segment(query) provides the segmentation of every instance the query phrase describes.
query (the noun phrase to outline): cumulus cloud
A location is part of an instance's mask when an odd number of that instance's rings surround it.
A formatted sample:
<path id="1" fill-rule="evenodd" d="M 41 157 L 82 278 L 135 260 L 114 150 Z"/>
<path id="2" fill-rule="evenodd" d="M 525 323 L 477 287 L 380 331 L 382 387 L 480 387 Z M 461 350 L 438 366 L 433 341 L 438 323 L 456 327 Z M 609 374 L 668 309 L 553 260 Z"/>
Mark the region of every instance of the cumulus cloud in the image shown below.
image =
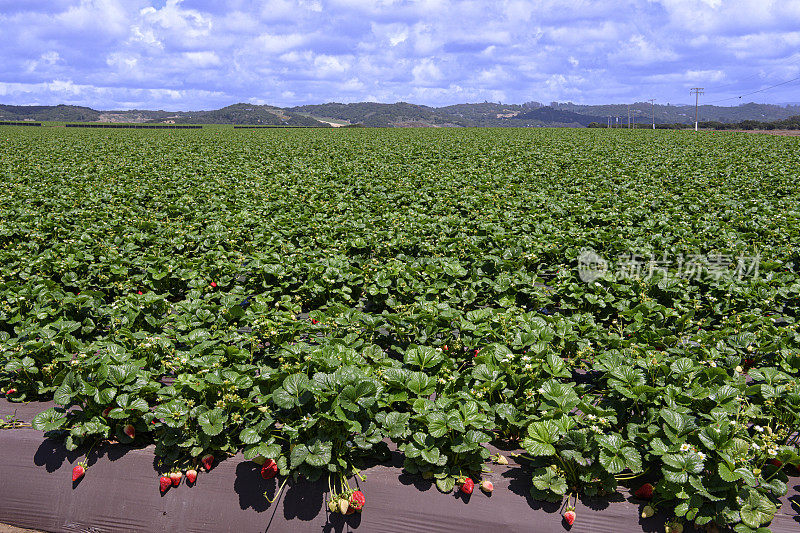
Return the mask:
<path id="1" fill-rule="evenodd" d="M 0 26 L 4 28 L 4 45 L 0 50 L 0 93 L 3 103 L 76 103 L 102 108 L 119 108 L 125 105 L 179 109 L 209 108 L 241 101 L 279 105 L 372 99 L 389 102 L 403 100 L 432 105 L 484 100 L 510 102 L 565 100 L 588 103 L 621 102 L 653 98 L 674 103 L 688 100 L 688 86 L 704 86 L 708 100 L 730 97 L 737 104 L 737 95 L 797 76 L 800 72 L 800 2 L 761 0 L 573 0 L 567 10 L 562 0 L 372 0 L 267 0 L 256 2 L 237 0 L 1 0 Z M 796 83 L 758 94 L 762 101 L 795 101 Z"/>

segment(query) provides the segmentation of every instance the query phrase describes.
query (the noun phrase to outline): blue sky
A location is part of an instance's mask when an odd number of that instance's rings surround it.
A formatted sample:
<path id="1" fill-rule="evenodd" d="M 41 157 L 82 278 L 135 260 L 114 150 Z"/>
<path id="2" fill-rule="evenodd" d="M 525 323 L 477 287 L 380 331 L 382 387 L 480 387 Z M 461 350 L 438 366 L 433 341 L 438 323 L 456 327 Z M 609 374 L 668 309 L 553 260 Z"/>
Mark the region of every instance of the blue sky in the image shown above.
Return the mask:
<path id="1" fill-rule="evenodd" d="M 775 103 L 800 101 L 800 81 L 740 99 L 736 96 L 800 76 L 800 0 L 507 0 L 485 1 L 427 0 L 0 0 L 0 104 L 77 104 L 102 109 L 212 109 L 240 101 L 285 106 L 322 102 L 405 101 L 430 105 L 490 101 L 509 103 L 564 101 L 579 103 L 621 103 L 656 98 L 658 103 L 693 103 L 689 87 L 706 87 L 705 102 L 732 105 L 748 101 Z"/>

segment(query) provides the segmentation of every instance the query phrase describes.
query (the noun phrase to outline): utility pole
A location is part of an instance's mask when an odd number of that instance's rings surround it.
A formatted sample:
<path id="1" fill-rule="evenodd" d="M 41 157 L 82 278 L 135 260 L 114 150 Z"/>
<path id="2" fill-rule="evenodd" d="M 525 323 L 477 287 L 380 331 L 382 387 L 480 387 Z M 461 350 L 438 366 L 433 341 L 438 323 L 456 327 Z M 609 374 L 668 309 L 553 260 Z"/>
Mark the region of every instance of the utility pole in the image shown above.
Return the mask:
<path id="1" fill-rule="evenodd" d="M 632 128 L 635 129 L 635 106 L 631 114 L 632 120 Z"/>
<path id="2" fill-rule="evenodd" d="M 653 130 L 655 130 L 655 121 L 654 117 L 655 109 L 654 105 L 655 99 L 650 99 L 649 102 L 651 102 L 652 106 L 652 116 L 653 124 L 652 122 Z"/>
<path id="3" fill-rule="evenodd" d="M 627 105 L 627 111 L 628 115 L 627 128 L 630 129 L 631 125 L 631 118 L 630 105 Z"/>
<path id="4" fill-rule="evenodd" d="M 704 94 L 704 88 L 696 88 L 698 87 L 690 89 L 690 94 L 696 94 L 696 106 L 695 127 L 695 131 L 698 131 L 698 121 L 699 99 L 699 95 Z"/>

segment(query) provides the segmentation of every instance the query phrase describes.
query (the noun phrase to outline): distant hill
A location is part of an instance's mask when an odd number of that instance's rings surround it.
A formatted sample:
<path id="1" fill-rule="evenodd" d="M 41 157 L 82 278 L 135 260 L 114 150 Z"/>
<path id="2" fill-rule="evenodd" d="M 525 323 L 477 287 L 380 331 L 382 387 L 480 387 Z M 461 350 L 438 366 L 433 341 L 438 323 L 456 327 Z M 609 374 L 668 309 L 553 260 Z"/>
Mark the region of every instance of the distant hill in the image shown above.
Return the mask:
<path id="1" fill-rule="evenodd" d="M 218 110 L 174 113 L 169 118 L 177 123 L 210 124 L 267 125 L 303 126 L 322 127 L 332 127 L 328 124 L 321 122 L 310 117 L 290 112 L 274 106 L 259 105 L 239 103 Z"/>
<path id="2" fill-rule="evenodd" d="M 239 103 L 216 110 L 205 111 L 179 112 L 138 110 L 120 111 L 97 111 L 89 108 L 63 105 L 53 106 L 18 106 L 0 105 L 0 120 L 25 120 L 79 122 L 105 122 L 201 124 L 272 125 L 297 126 L 330 127 L 330 125 L 307 116 L 289 112 L 280 108 L 272 106 Z"/>
<path id="3" fill-rule="evenodd" d="M 85 107 L 67 105 L 47 106 L 24 106 L 0 105 L 0 120 L 72 121 L 97 121 L 102 113 L 98 111 Z"/>
<path id="4" fill-rule="evenodd" d="M 393 104 L 386 104 L 370 102 L 348 104 L 333 103 L 299 106 L 287 109 L 292 112 L 307 114 L 314 116 L 341 120 L 353 124 L 357 123 L 372 127 L 433 126 L 466 126 L 472 124 L 431 107 L 401 102 Z"/>
<path id="5" fill-rule="evenodd" d="M 513 120 L 536 120 L 545 123 L 577 124 L 581 126 L 586 126 L 593 122 L 601 122 L 606 123 L 605 118 L 556 109 L 549 107 L 542 107 L 522 113 L 513 118 Z"/>
<path id="6" fill-rule="evenodd" d="M 652 121 L 652 115 L 655 110 L 655 123 L 694 123 L 695 107 L 691 105 L 657 105 L 653 106 L 647 102 L 637 102 L 629 106 L 625 104 L 597 105 L 581 105 L 569 103 L 559 103 L 554 106 L 555 109 L 599 117 L 598 123 L 605 124 L 606 117 L 619 118 L 620 123 L 627 120 L 627 115 L 629 107 L 637 123 Z M 741 105 L 728 107 L 708 105 L 699 106 L 700 121 L 716 121 L 724 123 L 733 123 L 747 120 L 770 121 L 781 120 L 800 114 L 800 106 L 785 106 L 766 104 L 747 103 Z"/>
<path id="7" fill-rule="evenodd" d="M 638 102 L 633 104 L 585 105 L 552 102 L 548 107 L 533 101 L 523 104 L 507 104 L 488 102 L 450 105 L 439 108 L 403 102 L 390 104 L 370 102 L 354 103 L 330 103 L 282 108 L 266 105 L 239 103 L 216 110 L 177 112 L 158 110 L 99 111 L 86 107 L 64 105 L 52 106 L 22 106 L 0 105 L 0 120 L 18 121 L 22 120 L 74 122 L 123 122 L 146 123 L 268 125 L 331 127 L 330 122 L 340 125 L 357 125 L 371 127 L 526 127 L 555 126 L 584 127 L 593 122 L 605 125 L 609 117 L 615 123 L 626 124 L 629 110 L 637 124 L 650 123 L 655 113 L 655 122 L 661 124 L 688 124 L 694 121 L 694 107 L 689 105 L 652 105 L 646 102 Z M 785 120 L 800 113 L 800 105 L 774 105 L 749 103 L 733 107 L 700 106 L 700 121 L 732 124 L 747 121 L 769 122 Z"/>

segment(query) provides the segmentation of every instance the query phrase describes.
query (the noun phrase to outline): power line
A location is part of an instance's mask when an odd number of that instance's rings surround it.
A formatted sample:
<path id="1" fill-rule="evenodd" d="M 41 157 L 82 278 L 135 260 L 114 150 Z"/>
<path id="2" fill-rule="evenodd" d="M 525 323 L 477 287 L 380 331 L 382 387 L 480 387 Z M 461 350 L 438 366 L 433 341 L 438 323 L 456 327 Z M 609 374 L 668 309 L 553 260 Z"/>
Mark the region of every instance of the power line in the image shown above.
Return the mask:
<path id="1" fill-rule="evenodd" d="M 800 80 L 800 76 L 799 76 L 792 79 L 779 83 L 757 90 L 742 94 L 742 95 L 717 100 L 706 103 L 711 104 L 723 101 L 731 100 L 758 93 L 766 91 L 771 89 L 777 87 L 791 83 L 795 81 Z"/>
<path id="2" fill-rule="evenodd" d="M 749 80 L 761 76 L 763 71 L 752 75 L 732 82 L 717 86 L 707 89 L 711 92 L 717 92 L 721 89 L 737 85 L 744 81 Z M 800 58 L 779 66 L 785 67 L 793 65 L 800 63 Z M 773 67 L 768 70 L 775 72 L 777 67 Z M 770 77 L 765 75 L 764 77 Z"/>

